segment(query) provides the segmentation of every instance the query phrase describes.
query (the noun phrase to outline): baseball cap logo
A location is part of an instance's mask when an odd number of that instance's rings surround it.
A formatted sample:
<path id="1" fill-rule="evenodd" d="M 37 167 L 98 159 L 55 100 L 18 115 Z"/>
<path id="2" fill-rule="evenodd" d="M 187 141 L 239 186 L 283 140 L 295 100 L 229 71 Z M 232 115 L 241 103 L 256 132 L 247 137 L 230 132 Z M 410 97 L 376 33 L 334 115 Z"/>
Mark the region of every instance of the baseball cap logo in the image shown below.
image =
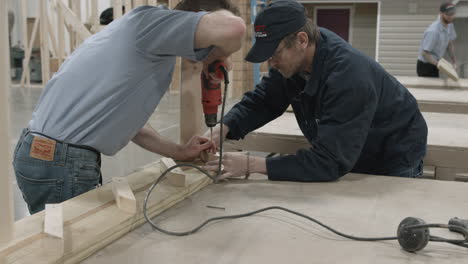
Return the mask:
<path id="1" fill-rule="evenodd" d="M 266 26 L 267 25 L 256 25 L 255 28 L 255 37 L 259 38 L 263 38 L 267 37 Z"/>

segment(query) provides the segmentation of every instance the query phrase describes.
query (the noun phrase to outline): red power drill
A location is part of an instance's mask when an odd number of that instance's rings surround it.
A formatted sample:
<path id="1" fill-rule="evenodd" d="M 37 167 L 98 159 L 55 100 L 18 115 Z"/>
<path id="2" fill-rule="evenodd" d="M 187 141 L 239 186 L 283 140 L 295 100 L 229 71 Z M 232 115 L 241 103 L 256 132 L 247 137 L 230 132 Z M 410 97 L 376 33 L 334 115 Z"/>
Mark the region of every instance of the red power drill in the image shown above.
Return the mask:
<path id="1" fill-rule="evenodd" d="M 206 125 L 210 128 L 210 132 L 217 123 L 217 117 L 218 107 L 222 102 L 221 83 L 215 84 L 211 83 L 209 77 L 202 72 L 201 75 L 202 102 Z M 228 83 L 228 77 L 226 69 L 226 65 L 220 61 L 216 61 L 208 66 L 208 73 L 214 73 L 218 79 L 223 79 L 224 77 L 225 83 Z"/>

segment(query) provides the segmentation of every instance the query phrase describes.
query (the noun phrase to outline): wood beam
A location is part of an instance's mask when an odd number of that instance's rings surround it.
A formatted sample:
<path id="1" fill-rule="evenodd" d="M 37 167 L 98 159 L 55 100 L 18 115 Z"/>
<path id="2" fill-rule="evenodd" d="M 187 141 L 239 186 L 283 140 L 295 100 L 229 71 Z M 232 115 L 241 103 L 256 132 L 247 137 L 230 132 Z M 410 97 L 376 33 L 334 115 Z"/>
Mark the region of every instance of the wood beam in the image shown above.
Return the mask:
<path id="1" fill-rule="evenodd" d="M 114 20 L 118 19 L 122 17 L 122 4 L 123 6 L 122 0 L 113 0 L 113 10 Z"/>
<path id="2" fill-rule="evenodd" d="M 48 33 L 49 33 L 48 35 L 50 39 L 49 39 L 51 46 L 50 44 L 50 49 L 53 57 L 57 57 L 58 51 L 57 40 L 55 36 L 54 29 L 50 21 L 49 17 L 47 17 L 46 22 L 47 20 Z"/>
<path id="3" fill-rule="evenodd" d="M 25 83 L 27 79 L 27 85 L 32 85 L 30 84 L 29 69 L 29 64 L 32 54 L 32 50 L 34 45 L 34 41 L 36 37 L 39 26 L 40 21 L 40 17 L 37 17 L 34 23 L 30 41 L 29 42 L 28 48 L 25 53 L 25 57 L 23 61 L 23 68 L 24 66 L 23 71 L 20 84 L 21 84 L 21 87 L 25 87 Z M 24 67 L 26 65 L 27 68 Z"/>
<path id="4" fill-rule="evenodd" d="M 185 187 L 186 185 L 186 176 L 184 172 L 183 172 L 181 168 L 176 168 L 172 170 L 171 170 L 166 177 L 169 183 L 175 186 L 181 187 Z M 162 158 L 161 161 L 161 173 L 165 172 L 165 171 L 174 166 L 177 165 L 175 161 L 173 159 L 169 158 Z"/>
<path id="5" fill-rule="evenodd" d="M 42 83 L 46 85 L 50 78 L 50 56 L 49 47 L 48 28 L 47 24 L 48 14 L 48 1 L 42 0 L 44 1 L 40 1 L 40 15 L 41 19 L 40 24 L 40 34 L 41 38 L 40 39 L 41 61 Z"/>
<path id="6" fill-rule="evenodd" d="M 84 25 L 74 12 L 61 1 L 63 0 L 57 0 L 57 4 L 59 5 L 62 10 L 63 14 L 66 24 L 70 27 L 71 31 L 75 31 L 79 37 L 80 39 L 85 40 L 92 35 L 90 32 Z"/>
<path id="7" fill-rule="evenodd" d="M 145 0 L 134 0 L 134 8 L 138 8 L 136 7 L 147 5 L 147 1 Z"/>
<path id="8" fill-rule="evenodd" d="M 0 135 L 2 135 L 0 138 L 0 206 L 1 210 L 0 217 L 0 246 L 5 243 L 9 242 L 13 238 L 14 230 L 14 224 L 13 199 L 11 187 L 12 186 L 10 170 L 11 163 L 10 154 L 9 120 L 9 92 L 11 80 L 10 65 L 9 41 L 8 22 L 8 1 L 0 1 L 0 59 L 0 90 Z"/>
<path id="9" fill-rule="evenodd" d="M 127 13 L 131 11 L 133 9 L 132 0 L 125 0 L 124 5 L 125 3 L 125 12 Z"/>
<path id="10" fill-rule="evenodd" d="M 180 143 L 183 144 L 187 143 L 192 136 L 202 134 L 205 127 L 203 120 L 203 113 L 201 101 L 201 84 L 200 75 L 202 71 L 202 63 L 190 61 L 186 59 L 182 59 L 181 83 L 180 104 L 181 109 L 180 113 Z"/>
<path id="11" fill-rule="evenodd" d="M 27 16 L 28 18 L 27 11 L 26 0 L 21 0 L 20 4 L 21 6 L 22 24 L 23 38 L 23 42 L 24 50 L 27 51 L 29 50 L 28 34 L 27 25 Z M 23 60 L 23 71 L 21 79 L 21 84 L 24 85 L 23 76 L 25 77 L 29 84 L 30 77 L 29 62 L 29 57 L 27 60 L 27 53 L 25 53 L 25 57 Z M 34 39 L 33 35 L 31 37 Z M 27 61 L 27 64 L 24 63 Z"/>
<path id="12" fill-rule="evenodd" d="M 63 62 L 65 57 L 65 22 L 62 9 L 61 6 L 60 6 L 55 3 L 55 7 L 57 15 L 58 33 L 58 51 L 59 64 L 60 66 Z M 92 1 L 96 3 L 98 2 L 94 1 Z"/>
<path id="13" fill-rule="evenodd" d="M 122 210 L 131 214 L 135 214 L 137 210 L 137 204 L 136 199 L 132 190 L 131 189 L 126 177 L 112 177 L 112 190 L 118 207 Z"/>
<path id="14" fill-rule="evenodd" d="M 99 22 L 98 5 L 98 1 L 94 0 L 91 0 L 91 7 L 90 5 L 91 11 L 91 19 L 92 27 L 96 26 L 100 24 Z"/>

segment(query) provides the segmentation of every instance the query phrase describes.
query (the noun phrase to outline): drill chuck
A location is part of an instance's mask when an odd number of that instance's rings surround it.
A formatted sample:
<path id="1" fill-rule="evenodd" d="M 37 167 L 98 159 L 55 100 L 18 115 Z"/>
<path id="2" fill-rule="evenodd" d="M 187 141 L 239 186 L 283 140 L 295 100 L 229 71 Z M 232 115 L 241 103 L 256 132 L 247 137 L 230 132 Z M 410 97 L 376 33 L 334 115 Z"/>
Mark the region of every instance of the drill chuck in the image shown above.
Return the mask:
<path id="1" fill-rule="evenodd" d="M 210 128 L 216 126 L 217 122 L 217 115 L 216 113 L 214 114 L 207 114 L 203 115 L 205 116 L 205 122 L 208 128 L 209 126 Z"/>

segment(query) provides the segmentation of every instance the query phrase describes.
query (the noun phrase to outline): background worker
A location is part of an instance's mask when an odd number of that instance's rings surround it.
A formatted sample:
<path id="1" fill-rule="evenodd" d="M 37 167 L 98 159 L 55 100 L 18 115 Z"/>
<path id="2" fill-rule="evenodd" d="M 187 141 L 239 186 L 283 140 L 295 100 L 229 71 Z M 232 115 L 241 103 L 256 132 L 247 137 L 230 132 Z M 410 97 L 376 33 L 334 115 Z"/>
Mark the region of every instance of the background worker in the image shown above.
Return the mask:
<path id="1" fill-rule="evenodd" d="M 246 58 L 247 61 L 258 63 L 268 60 L 271 67 L 269 73 L 254 90 L 245 94 L 242 100 L 227 113 L 224 120 L 224 135 L 220 135 L 220 126 L 215 127 L 213 134 L 216 147 L 220 140 L 228 139 L 239 140 L 249 133 L 283 114 L 290 104 L 291 105 L 301 130 L 312 146 L 308 149 L 301 149 L 296 154 L 266 158 L 233 153 L 227 153 L 223 158 L 224 173 L 221 178 L 242 176 L 251 173 L 266 174 L 270 180 L 301 181 L 334 181 L 349 172 L 369 174 L 410 177 L 422 176 L 423 158 L 426 152 L 427 126 L 415 99 L 404 86 L 388 73 L 374 60 L 355 49 L 337 35 L 323 28 L 317 28 L 311 20 L 307 19 L 304 7 L 294 0 L 277 0 L 268 5 L 255 19 L 255 31 L 256 41 Z M 217 170 L 216 160 L 204 167 L 209 170 Z"/>
<path id="2" fill-rule="evenodd" d="M 32 119 L 22 133 L 15 150 L 14 167 L 18 184 L 31 214 L 41 211 L 47 203 L 58 203 L 95 188 L 100 181 L 100 154 L 113 155 L 132 141 L 146 150 L 179 160 L 190 160 L 199 156 L 200 152 L 210 147 L 213 143 L 206 138 L 194 135 L 186 145 L 180 145 L 163 138 L 152 128 L 144 126 L 170 85 L 177 56 L 203 62 L 207 65 L 216 60 L 224 61 L 234 52 L 240 49 L 245 30 L 245 21 L 225 9 L 212 13 L 202 12 L 187 12 L 158 7 L 143 6 L 135 9 L 108 25 L 100 32 L 87 39 L 63 64 L 46 86 L 33 113 Z"/>
<path id="3" fill-rule="evenodd" d="M 452 1 L 444 1 L 440 7 L 440 17 L 427 28 L 422 39 L 417 64 L 417 74 L 421 77 L 439 77 L 439 71 L 437 66 L 440 59 L 444 57 L 444 56 L 447 51 L 455 69 L 456 67 L 456 63 L 454 41 L 457 37 L 457 36 L 453 23 L 456 13 L 455 5 L 450 2 Z"/>

